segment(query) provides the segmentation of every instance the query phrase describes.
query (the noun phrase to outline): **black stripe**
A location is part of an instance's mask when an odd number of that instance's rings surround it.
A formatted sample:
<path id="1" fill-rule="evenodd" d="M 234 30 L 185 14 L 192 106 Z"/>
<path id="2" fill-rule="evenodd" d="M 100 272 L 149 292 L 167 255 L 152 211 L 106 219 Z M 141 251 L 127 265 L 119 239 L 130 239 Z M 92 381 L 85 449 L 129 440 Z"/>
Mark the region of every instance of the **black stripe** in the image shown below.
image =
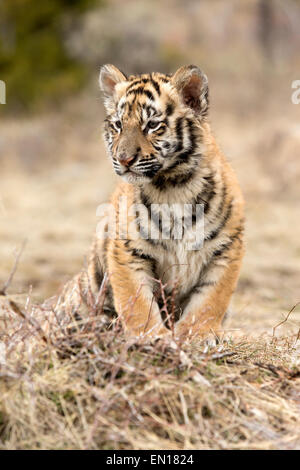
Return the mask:
<path id="1" fill-rule="evenodd" d="M 166 114 L 167 116 L 171 116 L 173 114 L 174 110 L 174 105 L 172 103 L 168 103 L 166 109 Z"/>
<path id="2" fill-rule="evenodd" d="M 159 96 L 161 95 L 161 93 L 159 85 L 155 80 L 151 74 L 151 83 L 154 87 L 156 91 Z"/>
<path id="3" fill-rule="evenodd" d="M 204 214 L 208 213 L 210 206 L 211 201 L 217 193 L 216 192 L 215 186 L 215 182 L 214 178 L 210 175 L 203 178 L 204 180 L 204 189 L 201 193 L 196 196 L 195 200 L 195 204 L 198 204 L 203 203 L 204 205 Z"/>
<path id="4" fill-rule="evenodd" d="M 146 89 L 142 86 L 139 87 L 131 90 L 130 89 L 127 93 L 127 97 L 128 96 L 132 94 L 137 95 L 143 95 L 143 94 L 147 96 L 150 100 L 154 101 L 155 100 L 153 95 L 151 91 Z"/>
<path id="5" fill-rule="evenodd" d="M 186 120 L 186 121 L 188 125 L 189 133 L 189 145 L 187 149 L 183 152 L 178 155 L 175 162 L 169 167 L 169 171 L 184 163 L 188 162 L 189 158 L 189 156 L 193 154 L 195 150 L 195 142 L 194 129 L 193 122 L 189 119 Z"/>
<path id="6" fill-rule="evenodd" d="M 153 178 L 161 168 L 161 165 L 158 165 L 158 164 L 154 166 L 151 169 L 147 170 L 141 170 L 143 175 L 144 176 L 149 178 Z"/>
<path id="7" fill-rule="evenodd" d="M 128 86 L 126 91 L 128 92 L 130 90 L 136 85 L 141 84 L 141 80 L 139 79 L 132 81 L 129 86 Z"/>
<path id="8" fill-rule="evenodd" d="M 203 288 L 215 285 L 217 283 L 201 280 L 204 279 L 205 274 L 205 270 L 203 267 L 199 275 L 198 279 L 195 285 L 189 289 L 187 293 L 186 292 L 180 300 L 180 304 L 189 303 L 190 299 L 193 294 L 200 293 Z"/>
<path id="9" fill-rule="evenodd" d="M 149 99 L 153 101 L 154 101 L 154 97 L 151 91 L 147 90 L 144 90 L 144 94 L 146 94 Z"/>
<path id="10" fill-rule="evenodd" d="M 186 174 L 180 175 L 179 175 L 173 179 L 171 177 L 170 182 L 170 183 L 174 185 L 174 186 L 186 184 L 188 182 L 194 177 L 195 173 L 195 168 L 191 168 Z"/>
<path id="11" fill-rule="evenodd" d="M 202 292 L 203 288 L 207 287 L 211 287 L 216 285 L 216 282 L 208 281 L 203 281 L 193 287 L 189 293 L 189 295 L 197 294 Z"/>
<path id="12" fill-rule="evenodd" d="M 175 151 L 176 152 L 178 152 L 182 150 L 183 146 L 183 124 L 184 118 L 180 117 L 176 119 L 176 124 L 175 129 L 177 141 L 177 145 Z"/>
<path id="13" fill-rule="evenodd" d="M 219 258 L 227 251 L 228 251 L 233 244 L 236 240 L 240 240 L 241 243 L 240 235 L 243 233 L 244 229 L 243 226 L 241 226 L 236 229 L 235 234 L 231 236 L 231 238 L 227 243 L 223 243 L 218 249 L 214 251 L 211 257 L 210 262 L 217 258 Z"/>
<path id="14" fill-rule="evenodd" d="M 156 271 L 156 264 L 157 264 L 155 259 L 149 255 L 148 255 L 137 249 L 133 248 L 131 249 L 130 250 L 133 257 L 137 258 L 142 261 L 146 261 L 151 264 L 150 265 L 152 272 L 155 273 Z"/>
<path id="15" fill-rule="evenodd" d="M 157 177 L 151 182 L 157 189 L 161 190 L 170 185 L 174 187 L 183 185 L 187 183 L 194 177 L 196 169 L 192 167 L 187 173 L 183 174 L 179 174 L 172 177 L 167 178 L 163 175 L 157 175 Z"/>
<path id="16" fill-rule="evenodd" d="M 189 160 L 188 158 L 190 154 L 190 151 L 188 150 L 186 151 L 181 153 L 177 156 L 175 161 L 168 167 L 168 171 L 172 170 L 176 168 L 180 165 L 189 162 Z"/>
<path id="17" fill-rule="evenodd" d="M 151 203 L 148 196 L 141 190 L 140 191 L 140 198 L 142 203 L 147 209 L 149 212 L 151 209 Z"/>
<path id="18" fill-rule="evenodd" d="M 148 168 L 156 164 L 156 159 L 154 160 L 149 160 L 145 159 L 147 160 L 141 160 L 135 165 L 135 169 L 146 168 Z"/>
<path id="19" fill-rule="evenodd" d="M 157 114 L 157 110 L 152 106 L 151 105 L 147 105 L 147 107 L 145 104 L 146 114 L 147 112 L 147 116 L 149 119 L 151 115 L 151 111 L 154 113 L 152 114 Z"/>
<path id="20" fill-rule="evenodd" d="M 226 224 L 230 217 L 232 213 L 232 201 L 233 203 L 232 199 L 229 204 L 226 212 L 220 223 L 217 228 L 212 231 L 205 237 L 205 241 L 209 241 L 217 237 Z"/>
<path id="21" fill-rule="evenodd" d="M 131 103 L 127 102 L 126 104 L 128 109 L 127 111 L 129 115 L 132 113 L 133 105 L 133 103 Z"/>
<path id="22" fill-rule="evenodd" d="M 201 286 L 203 287 L 207 285 L 214 285 L 209 282 L 203 281 L 202 283 L 201 279 L 204 279 L 204 277 L 208 272 L 211 266 L 211 265 L 216 259 L 221 257 L 227 251 L 228 251 L 233 244 L 236 240 L 240 240 L 240 244 L 243 241 L 239 238 L 243 234 L 244 228 L 241 220 L 241 225 L 237 227 L 237 228 L 235 232 L 231 237 L 231 239 L 227 242 L 222 244 L 218 249 L 213 252 L 208 262 L 201 269 L 196 287 Z M 234 260 L 236 259 L 232 259 L 232 261 Z M 193 287 L 191 290 L 194 289 Z"/>
<path id="23" fill-rule="evenodd" d="M 222 213 L 224 209 L 227 193 L 227 188 L 225 184 L 224 185 L 222 189 L 222 193 L 220 202 L 215 215 L 211 220 L 210 218 L 210 222 L 212 222 L 221 216 Z"/>
<path id="24" fill-rule="evenodd" d="M 114 132 L 114 133 L 118 133 L 117 132 L 113 124 L 111 123 L 109 123 L 108 128 Z"/>
<path id="25" fill-rule="evenodd" d="M 135 88 L 132 87 L 128 90 L 127 91 L 126 95 L 128 96 L 132 94 L 139 94 L 144 92 L 144 86 L 140 85 Z"/>
<path id="26" fill-rule="evenodd" d="M 206 116 L 209 110 L 209 106 L 210 102 L 209 97 L 209 90 L 207 89 L 205 94 L 204 97 L 204 101 L 206 102 L 206 106 L 205 104 L 203 111 L 202 109 L 201 113 L 204 117 L 205 116 Z"/>
<path id="27" fill-rule="evenodd" d="M 186 119 L 188 125 L 190 142 L 189 147 L 190 152 L 191 154 L 194 152 L 196 143 L 196 137 L 194 131 L 194 124 L 192 120 L 190 119 Z"/>
<path id="28" fill-rule="evenodd" d="M 151 183 L 156 187 L 154 188 L 159 189 L 162 190 L 166 183 L 166 178 L 162 175 L 157 175 L 157 176 Z"/>

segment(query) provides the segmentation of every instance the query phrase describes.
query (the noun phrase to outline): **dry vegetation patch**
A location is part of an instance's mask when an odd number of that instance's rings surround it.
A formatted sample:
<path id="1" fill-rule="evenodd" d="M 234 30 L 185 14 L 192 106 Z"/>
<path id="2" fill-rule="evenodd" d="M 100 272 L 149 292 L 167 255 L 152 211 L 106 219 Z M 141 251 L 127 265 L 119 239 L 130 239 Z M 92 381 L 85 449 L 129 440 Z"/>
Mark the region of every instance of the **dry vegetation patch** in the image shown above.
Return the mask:
<path id="1" fill-rule="evenodd" d="M 213 347 L 198 341 L 180 344 L 172 339 L 147 341 L 127 340 L 120 324 L 91 308 L 87 318 L 77 318 L 69 312 L 62 321 L 49 309 L 31 305 L 21 309 L 5 297 L 0 307 L 2 326 L 0 368 L 0 448 L 5 449 L 245 449 L 294 449 L 300 447 L 300 387 L 299 346 L 296 336 L 229 339 Z"/>

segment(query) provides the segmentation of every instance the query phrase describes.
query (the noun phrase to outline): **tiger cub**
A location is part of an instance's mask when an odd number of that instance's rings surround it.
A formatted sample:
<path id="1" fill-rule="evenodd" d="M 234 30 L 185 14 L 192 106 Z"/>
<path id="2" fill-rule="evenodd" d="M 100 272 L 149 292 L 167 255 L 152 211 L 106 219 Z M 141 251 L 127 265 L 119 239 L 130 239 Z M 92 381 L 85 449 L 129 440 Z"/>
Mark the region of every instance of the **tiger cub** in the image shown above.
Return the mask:
<path id="1" fill-rule="evenodd" d="M 100 86 L 103 92 L 106 111 L 104 137 L 108 153 L 115 171 L 122 179 L 114 192 L 111 202 L 117 227 L 122 227 L 123 233 L 108 234 L 107 225 L 97 234 L 88 265 L 88 284 L 96 296 L 105 277 L 108 283 L 105 307 L 115 311 L 122 321 L 129 335 L 164 335 L 172 329 L 176 337 L 205 336 L 212 332 L 217 335 L 237 282 L 243 255 L 243 199 L 235 174 L 216 144 L 208 122 L 208 83 L 206 75 L 195 65 L 181 67 L 173 76 L 155 73 L 127 77 L 113 65 L 104 65 L 100 73 Z"/>

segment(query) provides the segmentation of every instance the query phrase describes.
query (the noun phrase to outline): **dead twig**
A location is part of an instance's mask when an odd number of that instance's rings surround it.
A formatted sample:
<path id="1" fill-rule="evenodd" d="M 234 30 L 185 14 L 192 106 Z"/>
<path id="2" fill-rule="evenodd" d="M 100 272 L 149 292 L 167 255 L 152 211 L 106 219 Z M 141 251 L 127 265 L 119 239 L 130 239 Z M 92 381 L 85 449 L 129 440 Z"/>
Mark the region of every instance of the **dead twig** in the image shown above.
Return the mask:
<path id="1" fill-rule="evenodd" d="M 285 319 L 279 323 L 274 327 L 273 326 L 273 330 L 272 337 L 276 336 L 275 335 L 275 332 L 278 327 L 287 322 L 291 314 L 296 308 L 299 304 L 300 306 L 300 301 L 296 303 L 288 313 Z M 300 329 L 297 338 L 298 341 L 300 331 Z"/>
<path id="2" fill-rule="evenodd" d="M 44 331 L 38 322 L 34 319 L 29 316 L 24 312 L 23 312 L 20 308 L 15 302 L 10 300 L 9 305 L 14 312 L 25 320 L 31 324 L 40 335 L 41 339 L 47 344 L 49 343 L 49 338 L 46 336 Z"/>
<path id="3" fill-rule="evenodd" d="M 212 354 L 209 359 L 212 360 L 219 360 L 224 358 L 233 356 L 237 354 L 238 353 L 234 352 L 229 351 L 227 352 Z"/>
<path id="4" fill-rule="evenodd" d="M 19 251 L 16 255 L 14 264 L 7 281 L 5 283 L 3 287 L 0 291 L 0 295 L 5 296 L 7 295 L 7 290 L 12 282 L 14 276 L 16 272 L 20 259 L 21 256 L 23 252 L 27 242 L 27 239 L 24 239 L 22 243 L 21 247 Z"/>
<path id="5" fill-rule="evenodd" d="M 271 372 L 278 378 L 282 377 L 281 376 L 278 370 L 278 368 L 271 364 L 264 364 L 260 362 L 254 362 L 254 366 L 255 365 L 260 368 L 267 370 Z"/>

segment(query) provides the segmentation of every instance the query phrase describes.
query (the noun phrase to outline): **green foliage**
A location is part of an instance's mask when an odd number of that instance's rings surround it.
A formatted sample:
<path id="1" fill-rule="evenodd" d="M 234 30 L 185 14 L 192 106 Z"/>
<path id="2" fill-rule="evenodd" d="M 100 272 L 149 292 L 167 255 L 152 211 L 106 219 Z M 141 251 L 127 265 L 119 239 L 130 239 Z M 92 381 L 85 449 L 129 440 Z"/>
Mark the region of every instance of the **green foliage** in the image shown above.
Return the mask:
<path id="1" fill-rule="evenodd" d="M 7 104 L 5 108 L 26 110 L 35 108 L 46 103 L 58 103 L 61 97 L 67 93 L 71 93 L 79 88 L 86 78 L 87 72 L 83 65 L 70 57 L 64 46 L 63 39 L 65 21 L 75 19 L 88 8 L 95 4 L 98 0 L 44 0 L 39 2 L 35 0 L 12 0 L 0 2 L 0 78 L 6 82 L 7 90 Z"/>

